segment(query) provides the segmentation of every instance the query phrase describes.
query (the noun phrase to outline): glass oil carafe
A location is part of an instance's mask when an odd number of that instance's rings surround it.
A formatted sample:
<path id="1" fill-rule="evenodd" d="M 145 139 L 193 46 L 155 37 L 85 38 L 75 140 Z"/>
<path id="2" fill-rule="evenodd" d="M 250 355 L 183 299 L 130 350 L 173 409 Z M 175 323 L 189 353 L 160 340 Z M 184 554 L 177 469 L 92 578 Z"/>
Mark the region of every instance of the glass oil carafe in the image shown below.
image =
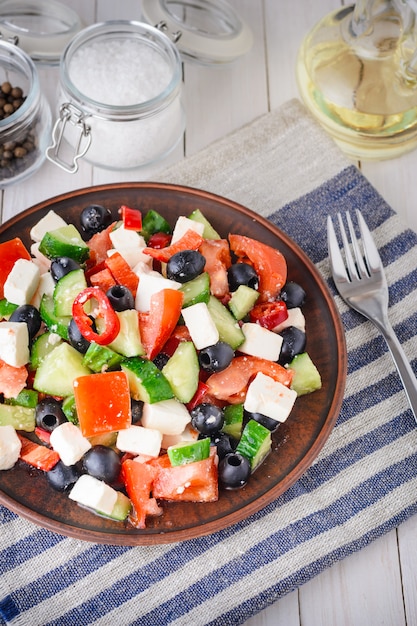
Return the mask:
<path id="1" fill-rule="evenodd" d="M 377 160 L 396 157 L 417 147 L 417 0 L 359 0 L 355 5 L 344 7 L 324 17 L 307 35 L 301 45 L 297 61 L 297 78 L 301 96 L 308 109 L 332 136 L 346 154 L 354 159 Z"/>

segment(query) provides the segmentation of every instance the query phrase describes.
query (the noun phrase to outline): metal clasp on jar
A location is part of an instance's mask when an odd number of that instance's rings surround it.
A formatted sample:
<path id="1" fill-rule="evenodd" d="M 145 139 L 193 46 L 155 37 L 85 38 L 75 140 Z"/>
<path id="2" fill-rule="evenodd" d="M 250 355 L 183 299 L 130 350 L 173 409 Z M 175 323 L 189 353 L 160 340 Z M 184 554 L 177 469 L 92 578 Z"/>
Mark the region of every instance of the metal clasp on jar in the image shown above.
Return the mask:
<path id="1" fill-rule="evenodd" d="M 164 21 L 160 21 L 159 23 L 155 25 L 155 29 L 156 28 L 162 32 L 167 33 L 168 33 L 168 26 L 166 22 Z M 178 42 L 182 35 L 182 31 L 176 31 L 169 34 L 174 44 Z"/>
<path id="2" fill-rule="evenodd" d="M 84 156 L 88 150 L 91 143 L 91 128 L 86 124 L 84 113 L 74 105 L 70 103 L 64 103 L 60 108 L 60 114 L 54 126 L 52 134 L 53 143 L 46 150 L 46 158 L 71 174 L 78 172 L 78 160 Z M 68 123 L 71 124 L 69 128 L 74 136 L 68 142 L 72 147 L 67 161 L 61 155 L 64 150 L 63 142 L 65 130 L 68 130 Z"/>

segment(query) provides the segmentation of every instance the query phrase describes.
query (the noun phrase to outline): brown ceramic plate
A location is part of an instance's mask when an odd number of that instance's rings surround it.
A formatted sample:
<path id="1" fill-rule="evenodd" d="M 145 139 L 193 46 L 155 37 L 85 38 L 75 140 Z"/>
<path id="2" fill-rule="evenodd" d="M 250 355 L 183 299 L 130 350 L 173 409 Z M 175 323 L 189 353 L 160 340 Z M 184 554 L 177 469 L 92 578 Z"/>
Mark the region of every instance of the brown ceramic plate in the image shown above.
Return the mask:
<path id="1" fill-rule="evenodd" d="M 292 240 L 270 223 L 237 203 L 203 191 L 174 185 L 139 183 L 124 183 L 82 189 L 47 200 L 23 212 L 0 227 L 0 241 L 19 236 L 30 246 L 29 230 L 51 208 L 78 227 L 80 211 L 92 202 L 111 208 L 116 218 L 119 205 L 126 204 L 146 211 L 152 208 L 158 211 L 173 223 L 178 215 L 188 215 L 198 206 L 224 238 L 230 232 L 247 235 L 280 249 L 287 259 L 290 279 L 300 283 L 309 295 L 304 308 L 309 352 L 321 373 L 323 385 L 321 390 L 298 399 L 289 418 L 274 434 L 272 452 L 254 474 L 245 488 L 230 492 L 222 491 L 217 503 L 163 503 L 164 514 L 159 518 L 149 518 L 147 529 L 141 530 L 94 515 L 50 488 L 43 474 L 20 462 L 11 470 L 0 472 L 0 502 L 11 510 L 35 523 L 60 534 L 100 543 L 129 545 L 160 544 L 189 539 L 217 531 L 238 522 L 259 510 L 288 489 L 312 463 L 327 439 L 336 421 L 343 397 L 346 374 L 346 353 L 343 329 L 335 304 L 316 268 Z"/>

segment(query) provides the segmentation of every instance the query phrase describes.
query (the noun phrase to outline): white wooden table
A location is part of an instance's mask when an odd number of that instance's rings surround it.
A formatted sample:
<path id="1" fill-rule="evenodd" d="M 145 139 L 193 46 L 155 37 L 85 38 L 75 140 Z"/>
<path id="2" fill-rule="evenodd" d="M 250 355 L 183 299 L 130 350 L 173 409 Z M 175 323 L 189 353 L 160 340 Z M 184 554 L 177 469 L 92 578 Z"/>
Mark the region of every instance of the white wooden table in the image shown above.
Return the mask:
<path id="1" fill-rule="evenodd" d="M 240 127 L 298 94 L 295 76 L 295 59 L 302 38 L 319 19 L 343 3 L 336 0 L 228 0 L 250 25 L 254 34 L 254 47 L 248 55 L 231 66 L 214 69 L 188 64 L 184 67 L 184 89 L 187 114 L 187 127 L 184 146 L 180 146 L 170 158 L 170 164 L 195 153 L 216 139 Z M 337 564 L 247 622 L 247 626 L 360 626 L 364 625 L 411 626 L 417 623 L 417 517 L 412 519 L 354 555 Z M 67 174 L 48 162 L 35 176 L 20 185 L 8 188 L 0 195 L 3 220 L 36 203 L 54 195 L 90 185 L 128 180 L 151 180 L 156 168 L 125 173 L 101 170 L 84 163 L 76 175 Z M 359 164 L 363 172 L 385 199 L 417 231 L 417 187 L 415 183 L 417 151 L 398 159 L 384 162 Z M 97 0 L 93 3 L 82 0 L 63 0 L 77 10 L 86 25 L 109 19 L 141 19 L 140 0 Z M 41 81 L 51 103 L 55 100 L 57 69 L 40 69 Z"/>

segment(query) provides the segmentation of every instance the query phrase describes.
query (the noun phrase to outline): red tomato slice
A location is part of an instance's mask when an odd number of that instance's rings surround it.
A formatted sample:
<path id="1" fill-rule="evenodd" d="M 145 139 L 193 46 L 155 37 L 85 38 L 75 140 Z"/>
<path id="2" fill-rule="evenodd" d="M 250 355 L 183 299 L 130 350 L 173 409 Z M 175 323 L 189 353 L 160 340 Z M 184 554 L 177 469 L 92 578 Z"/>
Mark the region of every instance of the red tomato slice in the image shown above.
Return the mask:
<path id="1" fill-rule="evenodd" d="M 139 231 L 142 229 L 142 215 L 140 210 L 129 207 L 125 205 L 121 205 L 119 212 L 122 215 L 123 225 L 125 229 Z"/>
<path id="2" fill-rule="evenodd" d="M 144 248 L 143 252 L 150 255 L 153 258 L 162 262 L 168 262 L 171 257 L 178 252 L 185 250 L 198 250 L 203 241 L 203 237 L 190 228 L 184 235 L 173 244 L 160 249 L 150 247 Z"/>
<path id="3" fill-rule="evenodd" d="M 110 232 L 115 228 L 116 222 L 114 222 L 102 231 L 93 235 L 87 243 L 90 250 L 90 259 L 92 259 L 95 264 L 99 264 L 107 259 L 107 251 L 111 249 L 113 245 L 110 238 Z"/>
<path id="4" fill-rule="evenodd" d="M 148 462 L 158 469 L 153 485 L 153 496 L 160 499 L 173 501 L 190 502 L 213 502 L 218 500 L 218 457 L 215 448 L 211 448 L 210 457 L 201 461 L 190 463 L 184 465 L 172 467 L 167 455 L 163 455 L 157 459 Z"/>
<path id="5" fill-rule="evenodd" d="M 265 302 L 255 305 L 249 313 L 250 321 L 270 330 L 271 330 L 283 322 L 288 318 L 288 313 L 286 303 L 283 301 L 278 300 L 273 302 Z"/>
<path id="6" fill-rule="evenodd" d="M 234 358 L 229 366 L 224 370 L 211 375 L 206 382 L 210 393 L 216 398 L 234 404 L 240 403 L 244 400 L 248 386 L 252 378 L 259 372 L 260 372 L 289 387 L 292 379 L 292 371 L 283 367 L 277 363 L 269 360 L 251 356 L 240 356 Z"/>
<path id="7" fill-rule="evenodd" d="M 151 496 L 153 482 L 157 474 L 158 470 L 150 464 L 142 463 L 132 460 L 125 460 L 122 465 L 122 478 L 125 485 L 127 493 L 132 502 L 134 508 L 134 512 L 130 517 L 130 522 L 137 528 L 145 528 L 146 517 L 149 515 L 158 515 L 162 514 L 162 510 L 157 504 L 155 498 Z"/>
<path id="8" fill-rule="evenodd" d="M 120 285 L 127 287 L 135 297 L 139 282 L 139 278 L 133 271 L 123 257 L 119 252 L 116 252 L 108 257 L 105 262 L 105 266 L 109 269 L 115 281 Z"/>
<path id="9" fill-rule="evenodd" d="M 205 257 L 206 261 L 204 271 L 208 273 L 210 277 L 210 289 L 212 294 L 219 298 L 223 298 L 229 291 L 227 271 L 231 264 L 231 258 L 228 240 L 220 239 L 218 240 L 204 240 L 199 249 L 200 253 Z"/>
<path id="10" fill-rule="evenodd" d="M 22 444 L 20 455 L 20 459 L 33 467 L 35 467 L 44 471 L 49 471 L 57 464 L 60 459 L 59 454 L 55 451 L 45 446 L 36 443 L 18 434 L 18 436 Z"/>
<path id="11" fill-rule="evenodd" d="M 258 241 L 242 235 L 229 234 L 230 249 L 237 255 L 239 261 L 249 262 L 253 266 L 259 277 L 259 282 L 260 302 L 273 301 L 276 299 L 285 283 L 287 278 L 287 266 L 286 261 L 281 252 L 269 246 Z"/>
<path id="12" fill-rule="evenodd" d="M 4 284 L 16 261 L 22 258 L 28 260 L 32 258 L 20 238 L 15 238 L 0 244 L 0 299 L 4 299 Z"/>
<path id="13" fill-rule="evenodd" d="M 3 393 L 5 398 L 15 398 L 25 387 L 28 376 L 28 372 L 26 366 L 17 367 L 12 366 L 0 359 L 0 393 Z"/>
<path id="14" fill-rule="evenodd" d="M 149 313 L 139 313 L 141 339 L 146 351 L 147 358 L 151 360 L 161 351 L 164 345 L 170 337 L 178 322 L 181 312 L 183 297 L 183 293 L 177 290 L 169 289 L 165 289 L 152 295 Z"/>

